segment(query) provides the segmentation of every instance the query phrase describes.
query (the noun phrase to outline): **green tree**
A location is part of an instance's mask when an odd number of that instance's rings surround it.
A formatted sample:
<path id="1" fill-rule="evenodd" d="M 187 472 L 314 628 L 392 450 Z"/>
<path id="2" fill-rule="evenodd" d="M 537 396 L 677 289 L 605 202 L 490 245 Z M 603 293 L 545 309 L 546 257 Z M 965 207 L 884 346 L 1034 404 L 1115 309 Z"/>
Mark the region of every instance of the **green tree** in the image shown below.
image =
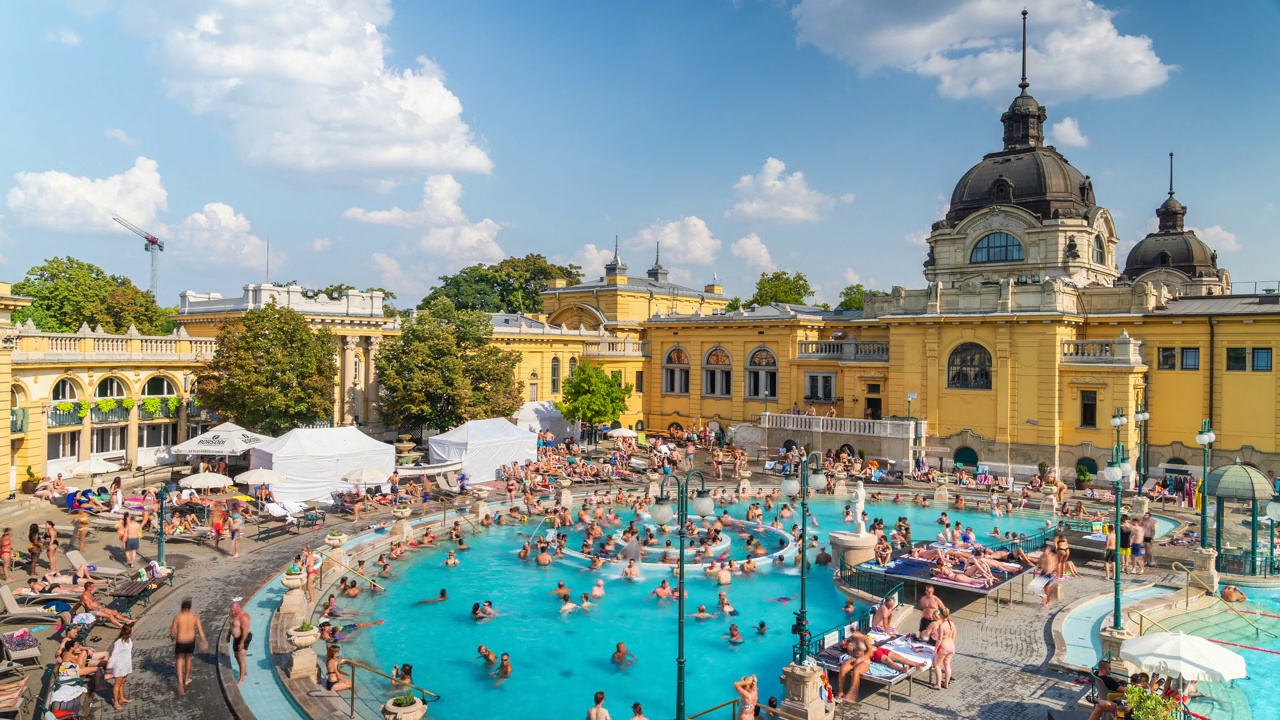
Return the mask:
<path id="1" fill-rule="evenodd" d="M 634 389 L 631 384 L 623 384 L 603 370 L 603 365 L 583 362 L 563 384 L 563 401 L 556 402 L 556 406 L 564 417 L 576 422 L 584 422 L 594 427 L 615 422 L 627 409 L 627 401 Z"/>
<path id="2" fill-rule="evenodd" d="M 736 311 L 743 307 L 743 302 L 741 298 L 737 296 L 733 296 L 728 302 L 725 309 L 728 312 Z"/>
<path id="3" fill-rule="evenodd" d="M 492 326 L 486 312 L 457 308 L 448 297 L 438 297 L 414 317 L 403 321 L 400 335 L 385 341 L 374 361 L 381 388 L 380 399 L 382 422 L 399 428 L 425 427 L 439 429 L 451 428 L 469 420 L 513 415 L 521 403 L 521 386 L 513 377 L 521 355 L 491 345 Z"/>
<path id="4" fill-rule="evenodd" d="M 865 298 L 886 295 L 880 291 L 866 289 L 861 283 L 846 286 L 840 293 L 841 301 L 837 308 L 841 310 L 864 310 Z"/>
<path id="5" fill-rule="evenodd" d="M 224 323 L 219 330 L 216 353 L 198 377 L 200 401 L 220 414 L 231 418 L 245 427 L 269 434 L 276 434 L 330 417 L 333 411 L 335 379 L 337 372 L 334 337 L 327 329 L 313 330 L 301 313 L 272 304 L 246 312 L 238 323 Z"/>
<path id="6" fill-rule="evenodd" d="M 24 279 L 13 285 L 12 292 L 16 295 L 33 298 L 32 305 L 14 312 L 13 320 L 16 325 L 31 319 L 39 330 L 47 332 L 76 332 L 85 322 L 92 328 L 100 324 L 107 333 L 125 333 L 131 324 L 144 334 L 166 334 L 172 331 L 171 312 L 160 308 L 151 294 L 139 289 L 127 277 L 110 275 L 97 266 L 69 256 L 51 258 L 29 270 Z"/>
<path id="7" fill-rule="evenodd" d="M 354 285 L 342 283 L 334 283 L 318 290 L 317 292 L 326 295 L 332 299 L 339 299 L 346 291 L 357 289 Z"/>
<path id="8" fill-rule="evenodd" d="M 582 281 L 581 268 L 575 265 L 561 265 L 550 263 L 542 254 L 529 254 L 523 257 L 509 257 L 494 265 L 476 265 L 465 268 L 454 274 L 439 277 L 441 284 L 431 290 L 419 305 L 419 309 L 427 308 L 436 298 L 448 297 L 458 309 L 488 312 L 537 313 L 542 311 L 541 293 L 545 291 L 551 279 L 565 279 L 570 285 Z"/>
<path id="9" fill-rule="evenodd" d="M 815 295 L 806 276 L 802 272 L 789 273 L 782 270 L 771 273 L 762 272 L 756 283 L 755 294 L 745 304 L 761 306 L 772 303 L 797 304 L 805 304 L 807 299 Z"/>

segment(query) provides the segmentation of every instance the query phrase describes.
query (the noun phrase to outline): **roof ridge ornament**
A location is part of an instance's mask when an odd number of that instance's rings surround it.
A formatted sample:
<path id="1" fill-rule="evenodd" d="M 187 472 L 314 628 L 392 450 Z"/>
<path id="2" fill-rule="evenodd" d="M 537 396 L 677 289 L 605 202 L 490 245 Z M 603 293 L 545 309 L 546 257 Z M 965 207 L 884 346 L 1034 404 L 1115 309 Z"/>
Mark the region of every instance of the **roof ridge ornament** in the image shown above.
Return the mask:
<path id="1" fill-rule="evenodd" d="M 1023 95 L 1027 94 L 1026 91 L 1029 86 L 1027 78 L 1027 20 L 1028 12 L 1025 6 L 1021 12 L 1022 20 L 1022 37 L 1021 60 L 1021 81 L 1019 85 Z"/>
<path id="2" fill-rule="evenodd" d="M 1174 152 L 1169 152 L 1169 189 L 1168 193 L 1169 197 L 1174 197 Z"/>

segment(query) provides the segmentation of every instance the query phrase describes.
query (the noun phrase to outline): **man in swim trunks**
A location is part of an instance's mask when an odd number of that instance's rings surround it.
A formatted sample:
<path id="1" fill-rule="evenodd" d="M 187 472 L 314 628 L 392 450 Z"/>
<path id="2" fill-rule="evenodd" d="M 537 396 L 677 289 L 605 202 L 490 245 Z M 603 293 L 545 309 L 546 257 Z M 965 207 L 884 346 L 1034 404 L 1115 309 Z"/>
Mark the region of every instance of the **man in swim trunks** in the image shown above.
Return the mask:
<path id="1" fill-rule="evenodd" d="M 556 588 L 551 591 L 551 593 L 561 598 L 570 597 L 572 596 L 572 591 L 566 587 L 564 581 L 559 581 Z"/>
<path id="2" fill-rule="evenodd" d="M 625 643 L 620 642 L 616 644 L 615 652 L 611 656 L 611 662 L 620 669 L 624 669 L 638 661 L 636 656 L 627 649 Z"/>
<path id="3" fill-rule="evenodd" d="M 84 591 L 70 613 L 74 616 L 81 607 L 85 612 L 91 613 L 104 620 L 121 626 L 134 623 L 136 621 L 114 610 L 104 607 L 94 596 L 97 583 L 92 581 L 84 584 Z"/>
<path id="4" fill-rule="evenodd" d="M 245 658 L 248 647 L 252 639 L 252 634 L 250 630 L 250 618 L 241 605 L 242 597 L 237 597 L 232 600 L 230 615 L 228 636 L 232 643 L 232 651 L 239 667 L 238 684 L 242 682 L 247 671 L 247 666 Z"/>
<path id="5" fill-rule="evenodd" d="M 192 600 L 189 598 L 182 600 L 180 612 L 173 620 L 169 633 L 174 642 L 175 662 L 179 696 L 184 696 L 186 687 L 191 683 L 191 665 L 198 638 L 201 651 L 207 647 L 207 640 L 199 616 L 192 612 Z"/>
<path id="6" fill-rule="evenodd" d="M 844 658 L 839 669 L 838 682 L 835 690 L 844 700 L 856 700 L 860 686 L 860 679 L 869 667 L 871 642 L 863 633 L 855 632 L 846 638 L 844 646 L 849 652 L 848 656 Z M 850 688 L 844 690 L 846 679 L 852 677 Z"/>
<path id="7" fill-rule="evenodd" d="M 870 661 L 884 665 L 899 673 L 904 672 L 911 668 L 921 669 L 925 667 L 924 663 L 913 661 L 887 648 L 881 647 L 872 649 L 870 657 Z"/>
<path id="8" fill-rule="evenodd" d="M 919 625 L 918 632 L 922 632 L 927 629 L 936 617 L 937 612 L 946 607 L 943 603 L 936 595 L 935 587 L 931 585 L 925 585 L 924 594 L 918 599 L 916 605 L 921 614 L 921 619 Z"/>

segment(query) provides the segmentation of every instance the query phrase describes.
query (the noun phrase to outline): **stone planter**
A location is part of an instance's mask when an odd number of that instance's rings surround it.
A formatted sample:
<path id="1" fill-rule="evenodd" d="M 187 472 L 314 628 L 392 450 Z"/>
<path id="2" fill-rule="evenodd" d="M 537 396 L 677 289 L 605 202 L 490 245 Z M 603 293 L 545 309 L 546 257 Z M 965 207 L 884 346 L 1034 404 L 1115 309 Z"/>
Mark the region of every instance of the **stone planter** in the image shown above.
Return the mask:
<path id="1" fill-rule="evenodd" d="M 480 488 L 470 492 L 476 501 L 484 501 L 490 496 L 491 492 L 488 489 Z"/>
<path id="2" fill-rule="evenodd" d="M 281 583 L 287 590 L 291 591 L 301 589 L 305 584 L 306 580 L 304 574 L 300 573 L 286 573 L 281 579 Z"/>
<path id="3" fill-rule="evenodd" d="M 301 650 L 309 648 L 319 640 L 320 636 L 319 628 L 314 626 L 309 630 L 304 632 L 295 627 L 286 631 L 289 644 L 297 650 Z"/>
<path id="4" fill-rule="evenodd" d="M 393 507 L 391 511 L 393 517 L 399 520 L 403 520 L 412 516 L 413 511 L 412 507 Z"/>
<path id="5" fill-rule="evenodd" d="M 412 705 L 400 707 L 393 704 L 395 699 L 389 700 L 382 706 L 381 713 L 385 720 L 421 720 L 426 714 L 426 706 L 420 698 L 415 697 Z"/>
<path id="6" fill-rule="evenodd" d="M 324 539 L 325 544 L 332 548 L 339 548 L 346 543 L 349 538 L 346 534 L 341 534 L 339 535 L 326 535 Z"/>
<path id="7" fill-rule="evenodd" d="M 408 442 L 412 440 L 412 434 L 401 434 L 397 436 L 398 440 L 402 442 Z"/>

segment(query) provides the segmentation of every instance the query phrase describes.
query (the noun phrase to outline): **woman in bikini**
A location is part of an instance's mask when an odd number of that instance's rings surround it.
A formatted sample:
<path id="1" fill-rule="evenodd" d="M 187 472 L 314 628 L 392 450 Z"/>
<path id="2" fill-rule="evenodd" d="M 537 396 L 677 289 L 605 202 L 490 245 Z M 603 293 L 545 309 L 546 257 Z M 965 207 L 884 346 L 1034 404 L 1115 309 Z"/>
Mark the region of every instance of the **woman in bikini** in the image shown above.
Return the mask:
<path id="1" fill-rule="evenodd" d="M 327 677 L 327 689 L 335 693 L 340 693 L 353 687 L 351 681 L 340 671 L 339 667 L 340 657 L 339 658 L 340 646 L 332 644 L 328 646 L 326 659 Z"/>
<path id="2" fill-rule="evenodd" d="M 733 684 L 741 699 L 741 703 L 738 712 L 738 720 L 753 720 L 755 716 L 755 711 L 758 700 L 758 681 L 755 675 L 746 676 Z"/>
<path id="3" fill-rule="evenodd" d="M 53 521 L 46 521 L 44 530 L 45 544 L 45 551 L 50 569 L 56 568 L 56 553 L 59 545 L 58 532 L 55 527 Z"/>
<path id="4" fill-rule="evenodd" d="M 934 667 L 936 683 L 931 687 L 938 689 L 949 688 L 952 676 L 952 659 L 956 650 L 956 629 L 948 609 L 944 607 L 937 611 L 937 617 L 925 632 L 922 638 L 936 642 L 936 650 Z"/>
<path id="5" fill-rule="evenodd" d="M 13 547 L 13 537 L 11 528 L 5 527 L 1 536 L 0 534 L 0 561 L 2 561 L 3 577 L 7 581 L 12 566 L 14 556 Z"/>
<path id="6" fill-rule="evenodd" d="M 37 563 L 41 553 L 42 545 L 40 527 L 35 523 L 31 523 L 29 528 L 28 539 L 29 566 L 28 575 L 35 575 Z"/>

